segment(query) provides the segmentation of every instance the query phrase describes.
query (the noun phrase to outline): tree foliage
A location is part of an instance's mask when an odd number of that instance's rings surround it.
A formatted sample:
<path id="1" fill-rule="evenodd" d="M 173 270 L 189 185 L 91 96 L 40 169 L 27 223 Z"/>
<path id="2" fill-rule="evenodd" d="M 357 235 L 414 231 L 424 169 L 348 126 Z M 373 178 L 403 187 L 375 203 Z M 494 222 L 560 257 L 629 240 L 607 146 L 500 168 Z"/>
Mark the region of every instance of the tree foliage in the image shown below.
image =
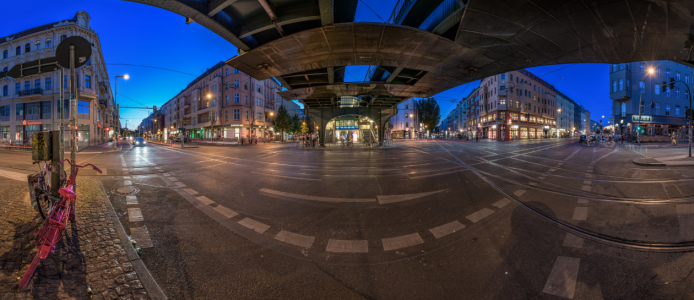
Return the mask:
<path id="1" fill-rule="evenodd" d="M 282 133 L 282 138 L 284 141 L 284 132 L 290 130 L 292 125 L 292 117 L 288 113 L 287 109 L 283 104 L 279 106 L 277 114 L 272 123 L 274 128 Z"/>
<path id="2" fill-rule="evenodd" d="M 435 98 L 429 97 L 430 98 L 421 99 L 417 101 L 417 110 L 419 122 L 424 124 L 428 129 L 434 129 L 438 124 L 440 120 L 440 108 Z"/>

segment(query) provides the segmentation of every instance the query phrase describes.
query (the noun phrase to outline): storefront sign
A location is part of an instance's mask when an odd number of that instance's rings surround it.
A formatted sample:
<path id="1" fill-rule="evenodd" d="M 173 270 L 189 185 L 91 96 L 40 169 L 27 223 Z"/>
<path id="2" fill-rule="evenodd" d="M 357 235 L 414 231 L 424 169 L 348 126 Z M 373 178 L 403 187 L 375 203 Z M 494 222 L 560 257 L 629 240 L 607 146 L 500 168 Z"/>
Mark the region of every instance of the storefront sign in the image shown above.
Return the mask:
<path id="1" fill-rule="evenodd" d="M 41 122 L 27 122 L 25 119 L 23 122 L 23 125 L 41 125 Z"/>
<path id="2" fill-rule="evenodd" d="M 336 129 L 340 130 L 351 129 L 358 129 L 358 126 L 336 126 Z"/>
<path id="3" fill-rule="evenodd" d="M 245 125 L 241 124 L 231 124 L 227 126 L 234 127 L 242 127 Z"/>
<path id="4" fill-rule="evenodd" d="M 648 122 L 652 122 L 652 116 L 650 115 L 641 115 L 640 117 L 641 123 Z M 639 115 L 632 115 L 632 122 L 639 122 Z"/>

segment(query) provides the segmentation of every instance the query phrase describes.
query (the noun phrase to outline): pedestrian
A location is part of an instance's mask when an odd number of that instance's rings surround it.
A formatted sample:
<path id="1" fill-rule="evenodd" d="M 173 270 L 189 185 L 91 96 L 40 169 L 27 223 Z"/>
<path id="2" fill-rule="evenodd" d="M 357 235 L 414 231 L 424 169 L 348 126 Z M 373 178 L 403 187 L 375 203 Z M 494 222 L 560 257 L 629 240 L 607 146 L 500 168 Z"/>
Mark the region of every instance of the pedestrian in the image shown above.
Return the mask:
<path id="1" fill-rule="evenodd" d="M 480 133 L 476 134 L 476 142 L 479 142 L 479 134 Z"/>
<path id="2" fill-rule="evenodd" d="M 254 144 L 257 145 L 258 138 L 256 135 L 254 138 Z"/>
<path id="3" fill-rule="evenodd" d="M 676 135 L 673 133 L 672 136 L 672 144 L 670 145 L 677 145 Z"/>

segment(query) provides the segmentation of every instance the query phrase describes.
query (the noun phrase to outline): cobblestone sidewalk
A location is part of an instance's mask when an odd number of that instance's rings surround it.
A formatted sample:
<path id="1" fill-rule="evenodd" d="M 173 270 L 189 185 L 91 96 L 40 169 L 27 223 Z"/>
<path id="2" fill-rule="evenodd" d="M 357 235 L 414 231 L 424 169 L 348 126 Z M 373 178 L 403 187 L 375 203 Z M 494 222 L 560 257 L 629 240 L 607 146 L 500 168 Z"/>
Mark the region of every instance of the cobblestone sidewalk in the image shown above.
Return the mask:
<path id="1" fill-rule="evenodd" d="M 3 182 L 0 189 L 0 300 L 13 299 L 145 299 L 149 298 L 125 252 L 122 242 L 118 236 L 103 199 L 99 183 L 93 180 L 78 178 L 77 222 L 69 223 L 63 240 L 58 243 L 54 252 L 40 263 L 31 282 L 24 290 L 19 290 L 17 285 L 36 253 L 34 229 L 38 228 L 42 221 L 41 217 L 30 207 L 26 182 L 12 181 Z"/>

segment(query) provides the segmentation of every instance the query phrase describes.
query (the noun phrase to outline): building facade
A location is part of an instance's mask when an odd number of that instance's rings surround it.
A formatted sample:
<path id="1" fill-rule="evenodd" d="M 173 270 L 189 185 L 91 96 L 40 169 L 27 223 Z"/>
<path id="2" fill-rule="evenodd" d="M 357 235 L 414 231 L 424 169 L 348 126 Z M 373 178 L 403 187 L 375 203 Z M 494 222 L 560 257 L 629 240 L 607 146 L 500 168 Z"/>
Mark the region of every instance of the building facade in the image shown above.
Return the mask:
<path id="1" fill-rule="evenodd" d="M 77 99 L 77 141 L 80 146 L 93 145 L 107 141 L 120 126 L 118 108 L 114 101 L 98 35 L 90 26 L 90 17 L 85 11 L 78 11 L 72 19 L 50 23 L 0 38 L 0 88 L 0 139 L 5 142 L 30 144 L 33 133 L 41 131 L 58 130 L 60 125 L 60 84 L 64 87 L 65 142 L 69 140 L 69 73 L 66 69 L 64 78 L 60 78 L 58 70 L 19 78 L 9 78 L 6 72 L 16 65 L 56 56 L 55 52 L 60 41 L 71 36 L 82 36 L 92 44 L 92 56 L 86 64 L 76 70 L 76 84 L 79 95 Z"/>
<path id="2" fill-rule="evenodd" d="M 235 68 L 228 66 L 223 62 L 219 62 L 190 83 L 174 97 L 162 105 L 160 109 L 154 112 L 151 119 L 141 125 L 150 127 L 152 136 L 160 135 L 165 140 L 174 137 L 179 137 L 183 128 L 185 137 L 196 139 L 229 139 L 234 140 L 244 137 L 270 138 L 274 136 L 272 121 L 281 103 L 290 104 L 276 93 L 282 88 L 274 79 L 258 80 L 251 77 Z M 299 113 L 300 108 L 294 103 L 298 107 L 292 107 L 292 113 Z"/>
<path id="3" fill-rule="evenodd" d="M 640 124 L 642 128 L 641 132 L 642 136 L 665 136 L 669 135 L 686 136 L 688 122 L 685 116 L 686 109 L 689 108 L 689 94 L 694 84 L 693 72 L 691 67 L 670 61 L 648 61 L 610 65 L 610 97 L 613 101 L 612 110 L 616 133 L 623 133 L 636 134 L 636 128 Z M 669 82 L 671 77 L 677 81 L 673 90 L 668 89 L 664 92 L 661 91 L 662 82 Z"/>
<path id="4" fill-rule="evenodd" d="M 557 97 L 555 88 L 548 83 L 526 70 L 522 69 L 487 77 L 481 80 L 479 94 L 479 100 L 472 104 L 473 110 L 479 112 L 479 118 L 468 121 L 468 130 L 472 131 L 484 138 L 501 140 L 518 139 L 535 139 L 556 136 L 557 128 Z"/>
<path id="5" fill-rule="evenodd" d="M 389 121 L 390 137 L 397 139 L 409 139 L 414 137 L 419 130 L 417 104 L 416 99 L 410 98 L 397 105 L 398 112 L 395 116 L 391 117 Z"/>

